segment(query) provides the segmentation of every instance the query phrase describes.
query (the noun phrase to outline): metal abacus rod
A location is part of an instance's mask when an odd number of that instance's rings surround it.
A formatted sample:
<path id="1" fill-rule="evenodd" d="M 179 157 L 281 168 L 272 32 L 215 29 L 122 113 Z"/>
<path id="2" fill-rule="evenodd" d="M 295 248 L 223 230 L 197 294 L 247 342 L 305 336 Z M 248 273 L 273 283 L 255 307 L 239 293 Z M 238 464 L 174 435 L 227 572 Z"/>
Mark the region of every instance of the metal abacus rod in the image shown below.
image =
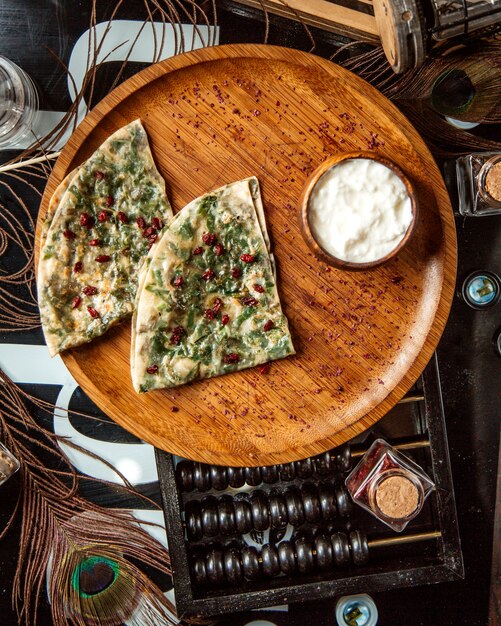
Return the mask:
<path id="1" fill-rule="evenodd" d="M 211 496 L 205 496 L 200 500 L 194 499 L 187 502 L 185 506 L 185 524 L 188 540 L 196 541 L 204 537 L 226 536 L 237 534 L 245 534 L 253 530 L 264 531 L 271 527 L 276 529 L 283 528 L 289 524 L 296 527 L 308 523 L 315 523 L 322 520 L 329 521 L 338 517 L 348 517 L 352 507 L 351 500 L 344 484 L 336 485 L 327 481 L 319 484 L 305 483 L 301 487 L 291 486 L 282 491 L 274 490 L 268 493 L 258 489 L 249 494 L 240 494 L 236 497 L 225 495 L 218 498 Z"/>
<path id="2" fill-rule="evenodd" d="M 220 545 L 213 545 L 205 554 L 196 549 L 192 554 L 191 572 L 196 584 L 204 586 L 216 586 L 241 583 L 244 579 L 250 581 L 261 580 L 283 574 L 288 575 L 312 573 L 349 565 L 364 565 L 369 559 L 369 550 L 378 547 L 427 541 L 441 537 L 440 531 L 431 531 L 396 537 L 390 537 L 368 540 L 366 534 L 357 530 L 347 534 L 340 532 L 329 535 L 320 532 L 313 540 L 300 536 L 291 541 L 283 541 L 277 545 L 270 543 L 263 545 L 260 553 L 252 546 L 231 545 L 224 547 Z"/>
<path id="3" fill-rule="evenodd" d="M 251 467 L 230 467 L 206 465 L 202 463 L 185 460 L 180 461 L 176 467 L 176 478 L 180 491 L 187 492 L 195 491 L 204 492 L 214 489 L 221 492 L 229 487 L 237 489 L 245 485 L 256 486 L 262 484 L 273 484 L 279 481 L 291 481 L 297 478 L 309 478 L 315 473 L 321 476 L 326 476 L 336 474 L 342 475 L 351 469 L 353 459 L 363 456 L 368 449 L 354 449 L 347 445 L 338 448 L 313 457 L 290 463 L 273 466 Z M 394 447 L 399 450 L 408 450 L 429 447 L 429 439 L 423 437 L 410 441 L 395 443 Z"/>

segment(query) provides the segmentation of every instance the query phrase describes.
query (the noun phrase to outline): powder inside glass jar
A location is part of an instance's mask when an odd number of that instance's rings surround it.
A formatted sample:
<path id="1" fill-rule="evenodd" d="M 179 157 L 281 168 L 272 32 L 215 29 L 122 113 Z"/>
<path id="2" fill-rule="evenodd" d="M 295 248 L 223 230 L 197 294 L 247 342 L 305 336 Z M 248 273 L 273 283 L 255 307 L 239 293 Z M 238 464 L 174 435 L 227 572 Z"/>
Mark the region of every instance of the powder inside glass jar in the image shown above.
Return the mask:
<path id="1" fill-rule="evenodd" d="M 485 189 L 490 196 L 497 201 L 501 201 L 501 161 L 497 161 L 488 171 L 485 177 Z"/>
<path id="2" fill-rule="evenodd" d="M 412 514 L 417 508 L 419 503 L 419 495 L 418 490 L 411 480 L 403 476 L 392 476 L 382 481 L 377 488 L 375 496 L 377 506 L 384 515 L 390 518 L 399 519 L 405 518 Z"/>

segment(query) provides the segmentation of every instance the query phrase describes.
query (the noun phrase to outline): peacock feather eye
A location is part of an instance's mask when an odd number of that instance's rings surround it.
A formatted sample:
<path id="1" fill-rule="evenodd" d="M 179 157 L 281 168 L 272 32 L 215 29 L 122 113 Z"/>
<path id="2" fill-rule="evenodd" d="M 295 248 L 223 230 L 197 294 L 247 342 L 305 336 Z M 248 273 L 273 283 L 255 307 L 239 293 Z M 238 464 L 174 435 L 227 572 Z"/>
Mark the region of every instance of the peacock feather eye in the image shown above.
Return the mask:
<path id="1" fill-rule="evenodd" d="M 90 556 L 82 559 L 73 572 L 72 581 L 73 588 L 84 598 L 92 597 L 101 593 L 114 584 L 119 575 L 120 569 L 117 562 L 104 556 Z"/>
<path id="2" fill-rule="evenodd" d="M 73 553 L 74 563 L 71 570 L 71 576 L 70 593 L 68 597 L 66 609 L 72 616 L 84 621 L 91 626 L 118 626 L 129 620 L 137 609 L 141 595 L 138 579 L 133 571 L 133 567 L 119 552 L 114 559 L 114 552 L 107 549 L 103 549 L 104 554 L 99 554 L 100 548 L 94 546 Z"/>
<path id="3" fill-rule="evenodd" d="M 471 104 L 476 94 L 476 90 L 471 78 L 465 70 L 453 68 L 447 70 L 438 76 L 432 88 L 431 97 L 431 106 L 437 113 L 448 116 L 454 116 L 465 112 Z"/>

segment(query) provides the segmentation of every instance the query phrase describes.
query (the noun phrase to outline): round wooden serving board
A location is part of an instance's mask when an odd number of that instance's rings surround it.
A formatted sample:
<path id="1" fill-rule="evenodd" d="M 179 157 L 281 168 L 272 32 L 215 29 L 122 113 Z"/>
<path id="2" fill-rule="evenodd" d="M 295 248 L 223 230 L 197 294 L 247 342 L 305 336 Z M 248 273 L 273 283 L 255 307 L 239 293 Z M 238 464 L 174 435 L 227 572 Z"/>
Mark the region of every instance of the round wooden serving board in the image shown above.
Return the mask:
<path id="1" fill-rule="evenodd" d="M 324 59 L 295 50 L 259 45 L 231 45 L 194 51 L 151 66 L 128 80 L 104 99 L 78 127 L 57 161 L 43 198 L 39 222 L 45 215 L 51 194 L 67 172 L 85 160 L 115 130 L 139 117 L 143 122 L 175 212 L 196 197 L 226 183 L 254 175 L 260 180 L 267 222 L 278 267 L 278 286 L 283 308 L 289 320 L 297 356 L 272 363 L 268 375 L 255 368 L 169 390 L 137 395 L 131 385 L 129 369 L 130 324 L 126 322 L 92 343 L 62 354 L 64 361 L 79 384 L 105 413 L 131 432 L 161 449 L 192 459 L 221 465 L 269 465 L 314 455 L 350 439 L 379 420 L 411 387 L 432 355 L 446 322 L 455 284 L 456 242 L 452 209 L 438 169 L 424 143 L 404 116 L 381 94 L 358 77 Z M 419 204 L 419 224 L 409 244 L 392 262 L 369 272 L 347 272 L 331 269 L 311 255 L 300 233 L 298 216 L 299 198 L 308 175 L 326 158 L 335 153 L 373 149 L 399 166 L 415 186 Z"/>

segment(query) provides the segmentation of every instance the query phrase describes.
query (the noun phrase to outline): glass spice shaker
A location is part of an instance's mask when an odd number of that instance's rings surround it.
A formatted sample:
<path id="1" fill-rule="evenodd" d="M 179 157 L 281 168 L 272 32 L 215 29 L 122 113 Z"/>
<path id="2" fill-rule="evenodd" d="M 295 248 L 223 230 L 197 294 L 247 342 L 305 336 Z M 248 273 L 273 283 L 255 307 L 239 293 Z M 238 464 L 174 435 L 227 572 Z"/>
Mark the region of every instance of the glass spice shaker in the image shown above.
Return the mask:
<path id="1" fill-rule="evenodd" d="M 382 439 L 377 439 L 347 478 L 345 482 L 348 490 L 355 503 L 367 510 L 378 519 L 397 532 L 401 532 L 413 518 L 417 516 L 422 508 L 426 499 L 435 486 L 431 480 L 417 464 L 407 457 L 399 452 Z"/>
<path id="2" fill-rule="evenodd" d="M 32 131 L 38 115 L 38 95 L 33 82 L 27 73 L 10 60 L 0 55 L 0 149 L 7 148 L 13 148 Z"/>
<path id="3" fill-rule="evenodd" d="M 0 443 L 0 485 L 7 481 L 15 472 L 17 472 L 20 466 L 19 462 L 10 452 L 7 448 Z"/>
<path id="4" fill-rule="evenodd" d="M 481 216 L 501 213 L 501 152 L 486 152 L 467 155 L 456 160 L 456 177 L 459 200 L 459 213 L 466 216 Z"/>

